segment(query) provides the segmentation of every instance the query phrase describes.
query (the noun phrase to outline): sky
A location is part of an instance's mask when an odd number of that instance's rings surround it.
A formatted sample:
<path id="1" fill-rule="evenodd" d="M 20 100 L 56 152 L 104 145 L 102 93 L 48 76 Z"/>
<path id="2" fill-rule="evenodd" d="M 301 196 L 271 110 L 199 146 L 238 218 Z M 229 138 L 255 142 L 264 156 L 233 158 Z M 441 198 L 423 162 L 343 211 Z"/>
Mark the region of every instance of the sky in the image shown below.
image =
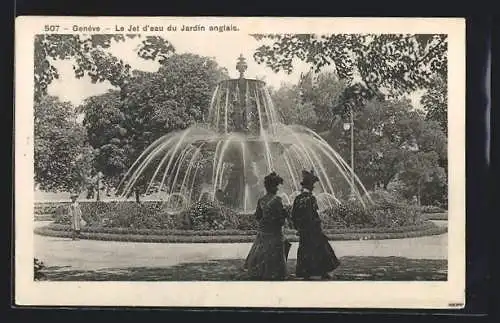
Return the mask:
<path id="1" fill-rule="evenodd" d="M 172 33 L 164 38 L 173 44 L 178 54 L 185 53 L 193 53 L 203 56 L 213 57 L 221 67 L 225 67 L 229 72 L 230 77 L 235 78 L 239 75 L 236 69 L 237 58 L 242 54 L 246 58 L 248 67 L 245 76 L 249 78 L 261 78 L 270 86 L 277 89 L 282 83 L 289 83 L 296 84 L 299 80 L 301 73 L 307 72 L 311 67 L 307 64 L 299 61 L 295 63 L 293 71 L 290 75 L 283 72 L 276 73 L 264 65 L 257 64 L 253 58 L 253 53 L 263 42 L 258 42 L 251 36 L 238 33 L 191 33 L 188 38 L 182 33 Z M 48 93 L 58 97 L 64 101 L 68 101 L 75 105 L 79 105 L 88 97 L 101 94 L 112 88 L 108 82 L 92 84 L 89 77 L 78 79 L 74 77 L 72 61 L 56 61 L 54 65 L 58 70 L 60 76 L 58 80 L 54 80 L 48 87 Z M 109 50 L 112 54 L 126 62 L 134 69 L 155 72 L 160 65 L 156 62 L 142 59 L 136 53 L 142 39 L 134 38 L 118 43 L 114 43 Z M 421 94 L 417 93 L 411 97 L 414 106 L 418 107 Z"/>

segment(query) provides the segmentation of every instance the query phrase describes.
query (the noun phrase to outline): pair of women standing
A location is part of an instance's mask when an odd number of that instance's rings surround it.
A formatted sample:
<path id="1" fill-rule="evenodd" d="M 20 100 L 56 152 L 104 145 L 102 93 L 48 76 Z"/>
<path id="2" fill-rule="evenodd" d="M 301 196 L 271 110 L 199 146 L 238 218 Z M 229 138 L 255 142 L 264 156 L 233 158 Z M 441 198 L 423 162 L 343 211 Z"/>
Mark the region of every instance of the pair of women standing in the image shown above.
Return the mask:
<path id="1" fill-rule="evenodd" d="M 288 215 L 280 197 L 276 195 L 279 185 L 283 183 L 283 179 L 274 172 L 265 177 L 264 182 L 267 194 L 259 199 L 255 215 L 259 223 L 259 230 L 245 263 L 246 268 L 253 279 L 270 280 L 283 280 L 287 277 L 286 262 L 290 244 L 283 236 L 283 226 Z M 306 279 L 316 276 L 327 278 L 329 273 L 338 267 L 340 263 L 321 228 L 321 223 L 318 212 L 318 207 L 316 199 L 312 193 L 315 183 L 320 180 L 312 172 L 302 171 L 303 178 L 301 183 L 302 191 L 294 200 L 291 215 L 292 224 L 298 232 L 299 238 L 299 245 L 297 257 L 296 276 Z"/>

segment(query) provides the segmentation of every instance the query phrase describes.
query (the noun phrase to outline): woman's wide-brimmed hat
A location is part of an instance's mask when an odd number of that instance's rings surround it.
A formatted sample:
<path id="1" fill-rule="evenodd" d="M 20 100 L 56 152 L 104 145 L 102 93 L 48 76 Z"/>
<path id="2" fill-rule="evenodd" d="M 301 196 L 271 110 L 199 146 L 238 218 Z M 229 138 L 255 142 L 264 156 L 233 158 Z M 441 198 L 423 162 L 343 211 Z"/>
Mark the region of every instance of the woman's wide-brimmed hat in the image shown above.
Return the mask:
<path id="1" fill-rule="evenodd" d="M 275 172 L 274 171 L 264 177 L 264 183 L 266 187 L 270 187 L 277 186 L 283 184 L 284 180 Z"/>
<path id="2" fill-rule="evenodd" d="M 317 182 L 319 182 L 319 178 L 315 175 L 314 170 L 309 171 L 303 170 L 302 173 L 302 180 L 301 185 L 306 186 L 311 186 L 315 184 Z"/>

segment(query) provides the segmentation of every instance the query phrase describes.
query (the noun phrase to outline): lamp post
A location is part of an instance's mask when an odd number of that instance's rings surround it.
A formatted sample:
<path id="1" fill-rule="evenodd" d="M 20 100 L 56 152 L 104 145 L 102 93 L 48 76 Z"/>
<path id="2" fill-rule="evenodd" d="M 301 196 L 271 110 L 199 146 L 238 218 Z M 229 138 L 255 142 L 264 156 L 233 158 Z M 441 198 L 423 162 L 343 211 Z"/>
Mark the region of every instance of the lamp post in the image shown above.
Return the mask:
<path id="1" fill-rule="evenodd" d="M 343 127 L 345 131 L 350 130 L 350 139 L 351 143 L 350 147 L 351 167 L 351 198 L 354 198 L 354 187 L 355 183 L 354 178 L 354 130 L 354 125 L 353 110 L 351 105 L 350 107 L 350 122 L 348 123 L 344 123 Z"/>

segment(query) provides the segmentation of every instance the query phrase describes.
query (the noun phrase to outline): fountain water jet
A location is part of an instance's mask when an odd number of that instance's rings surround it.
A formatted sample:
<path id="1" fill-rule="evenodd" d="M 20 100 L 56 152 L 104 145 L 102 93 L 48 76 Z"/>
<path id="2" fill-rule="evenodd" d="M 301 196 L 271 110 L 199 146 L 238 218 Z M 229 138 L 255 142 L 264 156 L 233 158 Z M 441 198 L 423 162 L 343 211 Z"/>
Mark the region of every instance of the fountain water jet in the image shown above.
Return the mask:
<path id="1" fill-rule="evenodd" d="M 302 126 L 284 124 L 272 102 L 270 94 L 263 81 L 245 78 L 244 73 L 247 67 L 245 60 L 241 55 L 236 66 L 240 74 L 240 78 L 221 81 L 212 95 L 207 124 L 193 126 L 185 130 L 169 134 L 157 140 L 143 152 L 129 170 L 120 185 L 124 185 L 123 196 L 129 192 L 141 176 L 147 176 L 147 169 L 154 169 L 146 193 L 151 192 L 155 184 L 159 184 L 157 190 L 161 192 L 166 185 L 168 200 L 174 196 L 183 196 L 183 204 L 187 205 L 201 198 L 206 192 L 211 199 L 223 199 L 224 203 L 237 210 L 248 212 L 255 208 L 257 199 L 264 193 L 263 184 L 263 176 L 273 170 L 279 173 L 286 180 L 280 192 L 286 205 L 292 203 L 299 190 L 301 169 L 315 169 L 320 179 L 318 190 L 318 204 L 322 210 L 339 202 L 335 195 L 336 186 L 332 181 L 333 175 L 340 174 L 364 207 L 370 199 L 361 181 L 356 177 L 352 181 L 350 167 L 332 147 L 314 131 Z M 156 177 L 163 172 L 160 182 Z M 205 187 L 200 191 L 196 190 L 200 187 Z M 368 196 L 368 201 L 362 196 Z"/>

